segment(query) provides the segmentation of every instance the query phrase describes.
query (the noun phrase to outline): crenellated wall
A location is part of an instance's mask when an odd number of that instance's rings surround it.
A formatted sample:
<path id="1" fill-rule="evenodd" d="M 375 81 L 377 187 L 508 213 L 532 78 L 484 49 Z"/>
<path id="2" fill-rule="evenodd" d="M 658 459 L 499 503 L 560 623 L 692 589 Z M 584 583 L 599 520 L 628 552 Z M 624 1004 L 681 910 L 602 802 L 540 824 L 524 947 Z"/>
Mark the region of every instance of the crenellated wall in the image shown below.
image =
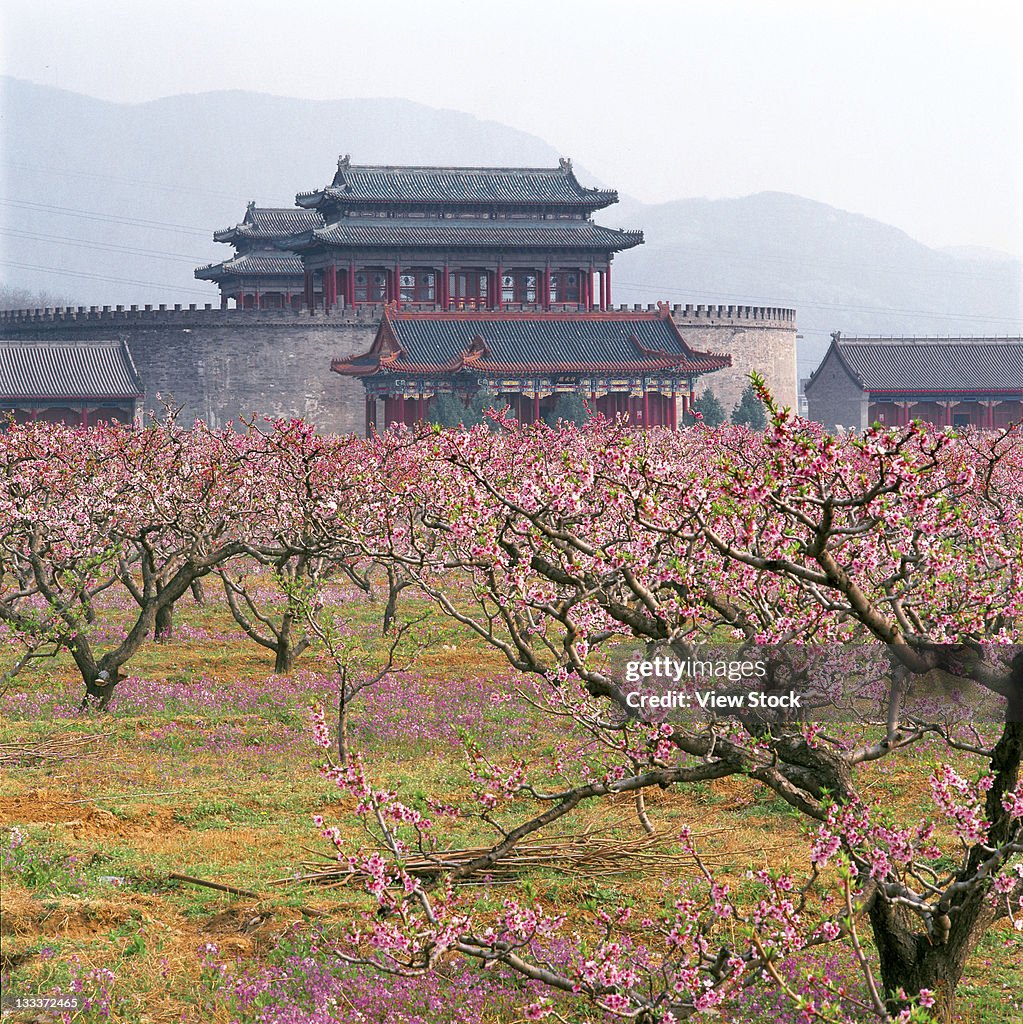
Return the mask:
<path id="1" fill-rule="evenodd" d="M 0 339 L 97 340 L 119 338 L 127 341 L 146 388 L 145 409 L 158 409 L 161 396 L 181 406 L 185 423 L 199 417 L 216 426 L 254 413 L 307 419 L 323 431 L 362 431 L 364 424 L 364 392 L 359 381 L 330 372 L 330 359 L 358 354 L 369 348 L 383 314 L 382 305 L 365 305 L 337 311 L 235 310 L 192 306 L 70 307 L 0 312 Z M 795 311 L 771 306 L 673 305 L 670 312 L 685 339 L 694 349 L 732 355 L 733 367 L 699 380 L 696 391 L 711 387 L 729 412 L 737 401 L 752 369 L 762 372 L 780 403 L 794 406 L 796 398 Z M 630 312 L 658 308 L 654 305 L 615 308 Z"/>
<path id="2" fill-rule="evenodd" d="M 696 385 L 697 394 L 708 388 L 713 391 L 729 415 L 738 402 L 753 370 L 762 373 L 777 404 L 797 409 L 796 329 L 795 311 L 787 308 L 725 305 L 671 305 L 671 314 L 686 342 L 694 349 L 732 355 L 732 366 L 699 379 Z"/>
<path id="3" fill-rule="evenodd" d="M 382 306 L 336 313 L 174 307 L 163 309 L 94 307 L 0 313 L 0 338 L 81 340 L 119 338 L 126 340 L 146 389 L 145 410 L 159 409 L 162 396 L 181 406 L 184 423 L 199 417 L 214 426 L 254 414 L 305 418 L 327 433 L 364 430 L 364 391 L 358 382 L 330 372 L 331 359 L 356 354 L 368 349 L 383 313 Z"/>

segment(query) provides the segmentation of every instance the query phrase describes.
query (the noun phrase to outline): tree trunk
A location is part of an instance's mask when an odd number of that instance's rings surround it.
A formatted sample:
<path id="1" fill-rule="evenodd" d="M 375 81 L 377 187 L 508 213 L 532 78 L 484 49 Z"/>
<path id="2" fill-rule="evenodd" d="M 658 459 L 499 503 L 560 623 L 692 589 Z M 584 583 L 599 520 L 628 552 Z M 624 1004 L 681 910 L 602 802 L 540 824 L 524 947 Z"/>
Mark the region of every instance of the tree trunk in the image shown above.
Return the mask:
<path id="1" fill-rule="evenodd" d="M 193 580 L 190 586 L 191 592 L 196 605 L 201 607 L 205 605 L 205 592 L 203 578 L 198 578 Z"/>
<path id="2" fill-rule="evenodd" d="M 387 636 L 396 615 L 398 597 L 403 586 L 398 583 L 397 575 L 392 565 L 387 565 L 388 596 L 382 623 L 382 633 Z"/>
<path id="3" fill-rule="evenodd" d="M 349 703 L 344 692 L 339 699 L 338 712 L 337 740 L 338 746 L 338 760 L 340 765 L 344 766 L 348 764 L 350 754 L 348 733 L 349 725 Z"/>
<path id="4" fill-rule="evenodd" d="M 891 906 L 876 899 L 870 910 L 870 919 L 879 956 L 881 981 L 888 1009 L 893 1017 L 908 1006 L 905 996 L 913 1000 L 925 989 L 933 993 L 935 1003 L 930 1012 L 939 1024 L 953 1024 L 955 1009 L 955 994 L 969 955 L 977 942 L 969 936 L 979 936 L 984 929 L 967 929 L 968 935 L 962 935 L 960 925 L 965 924 L 958 918 L 946 935 L 944 930 L 951 919 L 939 917 L 936 921 L 936 934 L 932 936 L 912 931 Z"/>
<path id="5" fill-rule="evenodd" d="M 115 688 L 121 677 L 117 671 L 101 673 L 97 666 L 85 666 L 78 664 L 82 673 L 85 686 L 85 694 L 79 707 L 80 711 L 84 712 L 93 709 L 101 711 L 106 710 L 113 695 Z"/>
<path id="6" fill-rule="evenodd" d="M 978 884 L 955 895 L 949 907 L 937 907 L 930 934 L 919 931 L 920 919 L 884 901 L 879 893 L 874 898 L 868 911 L 880 960 L 881 978 L 889 1008 L 894 1013 L 906 1007 L 902 992 L 912 999 L 924 988 L 933 993 L 936 1002 L 931 1012 L 940 1024 L 953 1024 L 955 1008 L 955 993 L 968 959 L 996 917 L 985 885 Z M 1014 826 L 1001 804 L 1003 795 L 1017 785 L 1023 758 L 1023 723 L 1009 719 L 993 752 L 990 766 L 994 781 L 987 794 L 985 810 L 989 823 L 987 845 L 995 847 L 1007 842 Z M 978 845 L 971 849 L 966 866 L 960 873 L 960 880 L 975 879 L 977 870 L 988 854 L 984 846 Z"/>
<path id="7" fill-rule="evenodd" d="M 173 635 L 173 604 L 170 603 L 158 608 L 155 615 L 154 628 L 154 641 L 163 642 L 172 639 Z"/>
<path id="8" fill-rule="evenodd" d="M 285 675 L 291 672 L 295 658 L 294 650 L 291 643 L 290 628 L 290 617 L 286 612 L 282 625 L 275 651 L 275 658 L 274 673 L 278 675 Z"/>

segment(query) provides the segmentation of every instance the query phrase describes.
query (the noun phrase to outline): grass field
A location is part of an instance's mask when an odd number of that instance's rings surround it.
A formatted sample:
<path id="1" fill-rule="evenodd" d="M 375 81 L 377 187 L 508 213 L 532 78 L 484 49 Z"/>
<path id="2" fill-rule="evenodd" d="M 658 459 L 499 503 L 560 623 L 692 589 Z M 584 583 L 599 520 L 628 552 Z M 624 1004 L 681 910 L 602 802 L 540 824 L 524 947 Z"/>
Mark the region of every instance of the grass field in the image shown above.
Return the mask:
<path id="1" fill-rule="evenodd" d="M 272 677 L 272 655 L 244 637 L 211 585 L 204 607 L 180 601 L 173 640 L 148 645 L 132 664 L 109 713 L 77 714 L 82 685 L 68 658 L 32 661 L 0 699 L 3 984 L 6 993 L 75 993 L 86 1008 L 70 1019 L 86 1021 L 212 1022 L 518 1022 L 530 995 L 521 981 L 453 958 L 433 977 L 415 980 L 390 979 L 339 964 L 330 949 L 348 916 L 366 902 L 357 889 L 269 883 L 292 877 L 311 850 L 326 850 L 311 819 L 316 813 L 357 839 L 347 800 L 316 771 L 320 760 L 309 730 L 309 702 L 332 699 L 328 664 L 314 647 L 301 658 L 294 676 Z M 431 643 L 413 670 L 387 679 L 355 700 L 352 740 L 374 779 L 415 804 L 430 794 L 450 800 L 468 791 L 460 736 L 469 735 L 495 756 L 527 755 L 533 764 L 573 736 L 522 702 L 493 702 L 490 695 L 515 685 L 503 659 L 433 613 Z M 648 807 L 667 854 L 680 852 L 672 837 L 690 823 L 708 860 L 740 887 L 749 866 L 805 869 L 809 844 L 806 824 L 780 801 L 743 779 L 727 779 L 651 796 Z M 657 908 L 679 878 L 675 867 L 665 875 L 647 870 L 594 878 L 537 869 L 515 886 L 518 895 L 559 908 L 583 928 L 589 910 L 602 904 Z M 1023 1019 L 1023 942 L 1004 925 L 990 933 L 971 963 L 959 994 L 963 1024 L 994 1024 Z M 923 808 L 931 747 L 867 768 L 867 790 L 901 812 Z M 630 802 L 595 804 L 573 820 L 571 828 L 602 827 L 626 838 L 640 835 Z M 334 594 L 346 617 L 379 653 L 380 607 L 356 592 Z M 765 992 L 723 1020 L 789 1021 Z M 259 896 L 238 896 L 169 879 L 172 872 L 258 892 Z M 563 999 L 557 1007 L 567 1021 L 602 1018 Z M 465 824 L 450 836 L 453 846 L 477 843 L 483 835 Z M 482 906 L 500 904 L 507 887 L 474 889 Z M 121 627 L 123 612 L 111 607 L 102 623 L 114 633 Z M 832 966 L 859 984 L 850 964 Z M 7 1019 L 45 1020 L 34 1010 Z M 0 672 L 13 662 L 13 650 L 0 656 Z M 407 601 L 405 612 L 430 612 Z"/>

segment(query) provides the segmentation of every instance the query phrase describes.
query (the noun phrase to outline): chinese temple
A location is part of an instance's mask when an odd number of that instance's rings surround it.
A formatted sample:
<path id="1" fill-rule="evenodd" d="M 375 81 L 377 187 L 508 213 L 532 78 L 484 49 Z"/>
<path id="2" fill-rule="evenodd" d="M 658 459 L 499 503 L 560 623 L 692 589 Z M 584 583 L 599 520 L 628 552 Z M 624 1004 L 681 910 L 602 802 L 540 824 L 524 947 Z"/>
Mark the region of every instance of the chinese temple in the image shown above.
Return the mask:
<path id="1" fill-rule="evenodd" d="M 592 222 L 592 213 L 618 201 L 617 191 L 581 187 L 567 158 L 556 168 L 482 168 L 357 166 L 343 156 L 329 187 L 296 196 L 298 206 L 321 222 L 276 243 L 301 256 L 305 271 L 306 307 L 393 303 L 401 310 L 531 310 L 608 309 L 611 304 L 611 263 L 615 253 L 643 243 L 642 233 L 605 228 Z"/>
<path id="2" fill-rule="evenodd" d="M 874 423 L 897 427 L 918 419 L 939 426 L 998 429 L 1023 419 L 1023 338 L 847 338 L 836 332 L 826 356 L 805 386 L 809 417 L 832 429 L 844 428 L 860 431 Z"/>
<path id="3" fill-rule="evenodd" d="M 510 406 L 510 414 L 524 424 L 538 421 L 553 409 L 559 395 L 576 394 L 586 401 L 591 411 L 611 417 L 626 413 L 631 425 L 677 427 L 680 414 L 689 410 L 696 377 L 731 365 L 731 356 L 695 351 L 686 344 L 665 303 L 650 311 L 531 312 L 502 310 L 456 312 L 400 310 L 396 302 L 388 305 L 370 350 L 362 355 L 332 361 L 332 371 L 360 379 L 366 391 L 366 431 L 429 420 L 431 399 L 442 394 L 493 396 L 495 407 Z"/>
<path id="4" fill-rule="evenodd" d="M 10 416 L 18 423 L 38 420 L 86 427 L 102 422 L 134 423 L 139 417 L 145 390 L 128 347 L 124 340 L 110 339 L 85 341 L 70 337 L 45 341 L 0 341 L 0 430 Z"/>
<path id="5" fill-rule="evenodd" d="M 214 240 L 233 245 L 236 251 L 233 257 L 222 262 L 197 268 L 193 274 L 197 279 L 215 282 L 219 286 L 221 294 L 221 308 L 226 309 L 232 299 L 238 309 L 300 309 L 306 299 L 304 266 L 296 253 L 281 248 L 280 243 L 293 235 L 322 225 L 322 221 L 315 211 L 287 208 L 260 208 L 250 201 L 243 220 L 233 227 L 214 232 Z M 322 302 L 322 293 L 313 296 L 313 302 Z"/>

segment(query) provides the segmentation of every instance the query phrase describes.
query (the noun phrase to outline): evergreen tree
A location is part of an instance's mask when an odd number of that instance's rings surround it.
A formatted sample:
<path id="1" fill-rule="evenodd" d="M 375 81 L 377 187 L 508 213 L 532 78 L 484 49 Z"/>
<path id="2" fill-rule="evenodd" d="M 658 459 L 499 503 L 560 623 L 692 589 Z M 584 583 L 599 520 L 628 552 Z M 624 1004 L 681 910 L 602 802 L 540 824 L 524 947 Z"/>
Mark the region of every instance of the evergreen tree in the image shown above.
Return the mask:
<path id="1" fill-rule="evenodd" d="M 747 426 L 754 430 L 760 431 L 766 429 L 767 419 L 763 405 L 757 397 L 751 385 L 748 385 L 744 390 L 739 401 L 733 410 L 731 418 L 733 424 Z"/>
<path id="2" fill-rule="evenodd" d="M 586 422 L 590 418 L 584 402 L 581 396 L 575 393 L 562 393 L 557 396 L 553 408 L 543 414 L 544 421 L 551 426 L 556 426 L 559 421 L 563 421 L 579 426 Z"/>
<path id="3" fill-rule="evenodd" d="M 707 389 L 695 399 L 692 405 L 692 411 L 702 413 L 702 423 L 711 428 L 719 426 L 725 422 L 726 416 L 724 408 L 712 390 Z"/>
<path id="4" fill-rule="evenodd" d="M 463 393 L 438 393 L 429 404 L 428 421 L 446 428 L 456 428 L 462 426 L 468 428 L 483 422 L 484 410 L 494 404 L 493 399 L 478 393 L 470 395 Z"/>

